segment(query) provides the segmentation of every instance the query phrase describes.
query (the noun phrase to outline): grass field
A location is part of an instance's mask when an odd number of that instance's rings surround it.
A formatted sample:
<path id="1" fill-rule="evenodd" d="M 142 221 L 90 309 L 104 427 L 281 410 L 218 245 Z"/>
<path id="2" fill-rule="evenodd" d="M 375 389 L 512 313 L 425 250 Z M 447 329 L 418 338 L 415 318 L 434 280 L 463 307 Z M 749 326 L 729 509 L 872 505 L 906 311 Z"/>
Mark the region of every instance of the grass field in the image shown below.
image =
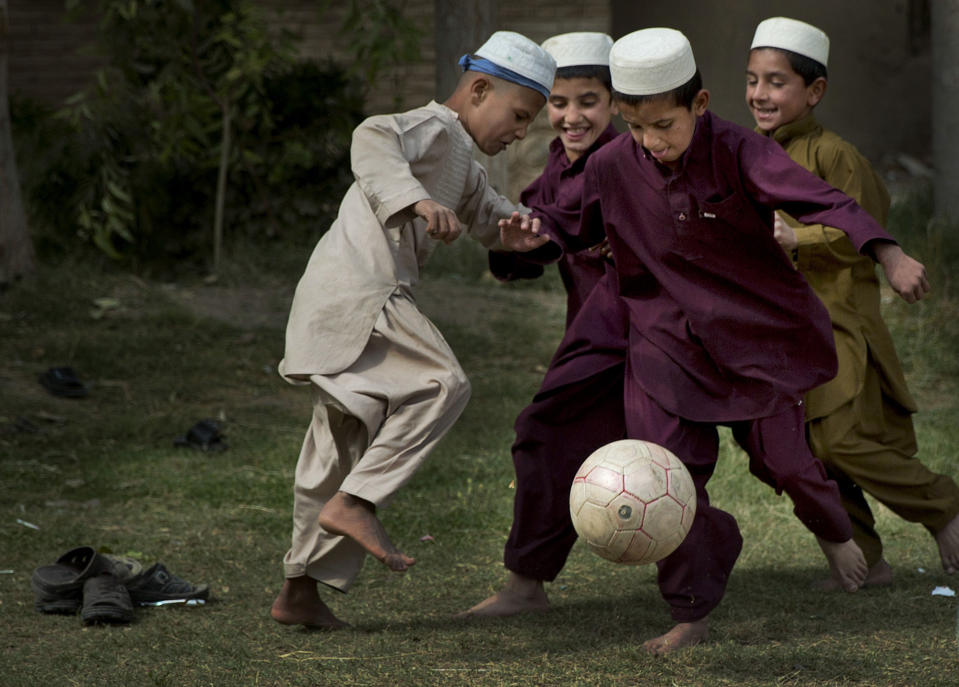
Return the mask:
<path id="1" fill-rule="evenodd" d="M 35 278 L 0 297 L 0 686 L 52 685 L 303 685 L 419 685 L 952 686 L 959 684 L 956 599 L 930 595 L 937 584 L 959 588 L 959 580 L 943 574 L 933 540 L 923 529 L 876 508 L 896 585 L 851 595 L 812 593 L 808 584 L 824 575 L 825 564 L 813 539 L 792 515 L 789 503 L 748 475 L 743 457 L 726 442 L 710 492 L 714 502 L 737 516 L 746 542 L 707 644 L 660 660 L 644 655 L 640 643 L 671 626 L 651 567 L 617 567 L 577 546 L 560 578 L 546 587 L 554 608 L 548 614 L 491 621 L 456 622 L 450 617 L 494 591 L 506 577 L 500 559 L 511 519 L 512 421 L 534 393 L 561 332 L 565 301 L 556 283 L 501 286 L 482 276 L 482 255 L 466 246 L 439 257 L 418 298 L 457 352 L 473 383 L 473 398 L 461 420 L 383 517 L 386 527 L 419 562 L 407 575 L 395 575 L 369 560 L 351 594 L 326 596 L 335 613 L 353 625 L 343 632 L 311 632 L 275 624 L 267 611 L 282 582 L 281 560 L 289 541 L 294 464 L 310 411 L 309 392 L 284 384 L 275 373 L 292 288 L 309 252 L 306 248 L 234 259 L 216 284 L 186 277 L 171 284 L 69 261 L 43 267 Z M 130 626 L 84 628 L 78 617 L 37 614 L 29 584 L 31 570 L 82 544 L 163 563 L 186 580 L 210 583 L 214 599 L 204 607 L 140 608 Z M 889 298 L 887 314 L 922 411 L 916 418 L 924 461 L 956 477 L 959 305 L 942 293 L 915 307 Z M 173 446 L 174 439 L 206 416 L 222 420 L 229 450 L 207 454 Z M 36 381 L 40 371 L 69 364 L 91 385 L 88 399 L 67 400 L 50 396 Z"/>

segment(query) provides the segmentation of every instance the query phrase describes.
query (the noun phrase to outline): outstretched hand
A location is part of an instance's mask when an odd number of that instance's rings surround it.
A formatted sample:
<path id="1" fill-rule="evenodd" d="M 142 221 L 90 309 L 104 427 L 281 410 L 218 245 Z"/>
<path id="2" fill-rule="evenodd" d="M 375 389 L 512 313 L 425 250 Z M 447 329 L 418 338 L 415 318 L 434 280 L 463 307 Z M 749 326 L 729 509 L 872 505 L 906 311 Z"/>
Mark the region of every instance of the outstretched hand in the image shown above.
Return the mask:
<path id="1" fill-rule="evenodd" d="M 906 254 L 897 243 L 885 242 L 878 242 L 873 249 L 874 256 L 883 269 L 887 280 L 896 293 L 908 303 L 915 303 L 931 290 L 924 265 Z"/>
<path id="2" fill-rule="evenodd" d="M 793 228 L 785 222 L 778 212 L 774 212 L 774 238 L 787 253 L 797 248 L 798 244 L 798 238 Z"/>
<path id="3" fill-rule="evenodd" d="M 550 240 L 548 236 L 539 234 L 540 222 L 539 218 L 531 218 L 527 215 L 522 215 L 518 212 L 513 212 L 509 218 L 499 220 L 499 224 L 501 242 L 507 250 L 522 252 L 528 252 L 542 246 Z"/>
<path id="4" fill-rule="evenodd" d="M 413 212 L 427 221 L 426 233 L 431 238 L 449 244 L 456 240 L 462 231 L 462 227 L 454 211 L 442 205 L 431 199 L 423 199 L 413 205 Z"/>

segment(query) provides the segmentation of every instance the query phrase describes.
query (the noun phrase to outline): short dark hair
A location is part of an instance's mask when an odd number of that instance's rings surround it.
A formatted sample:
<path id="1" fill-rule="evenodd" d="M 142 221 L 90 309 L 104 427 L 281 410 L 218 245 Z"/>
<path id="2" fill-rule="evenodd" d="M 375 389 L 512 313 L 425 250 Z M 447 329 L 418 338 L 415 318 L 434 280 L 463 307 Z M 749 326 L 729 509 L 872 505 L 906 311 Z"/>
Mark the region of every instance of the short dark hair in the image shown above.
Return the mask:
<path id="1" fill-rule="evenodd" d="M 677 106 L 692 110 L 693 102 L 696 96 L 702 89 L 702 78 L 698 67 L 693 76 L 685 83 L 669 91 L 657 94 L 645 95 L 625 94 L 612 90 L 614 100 L 628 106 L 638 106 L 652 101 L 670 98 Z"/>
<path id="2" fill-rule="evenodd" d="M 612 92 L 612 87 L 609 67 L 605 65 L 572 65 L 563 67 L 557 68 L 555 74 L 555 79 L 573 79 L 578 78 L 595 79 L 601 82 L 608 91 Z"/>
<path id="3" fill-rule="evenodd" d="M 806 86 L 809 86 L 812 82 L 821 77 L 828 80 L 827 69 L 825 65 L 814 59 L 786 49 L 769 46 L 758 46 L 754 49 L 768 49 L 775 50 L 783 54 L 787 59 L 793 71 L 802 77 Z"/>

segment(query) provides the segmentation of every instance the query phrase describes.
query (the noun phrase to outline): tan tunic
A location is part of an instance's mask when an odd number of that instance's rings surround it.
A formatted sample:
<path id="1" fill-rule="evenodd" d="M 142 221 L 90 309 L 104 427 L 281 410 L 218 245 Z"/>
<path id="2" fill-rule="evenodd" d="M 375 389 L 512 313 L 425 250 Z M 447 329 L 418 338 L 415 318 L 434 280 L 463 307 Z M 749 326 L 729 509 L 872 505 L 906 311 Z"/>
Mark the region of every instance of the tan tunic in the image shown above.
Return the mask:
<path id="1" fill-rule="evenodd" d="M 500 248 L 497 221 L 518 208 L 488 185 L 486 172 L 472 157 L 473 143 L 454 111 L 436 102 L 405 113 L 370 117 L 354 131 L 351 149 L 352 170 L 356 180 L 345 194 L 336 220 L 318 243 L 296 290 L 287 326 L 285 355 L 279 370 L 289 381 L 307 381 L 311 374 L 335 374 L 352 364 L 363 351 L 381 309 L 394 290 L 416 285 L 421 270 L 437 243 L 425 235 L 425 221 L 413 215 L 411 205 L 428 197 L 455 211 L 467 230 L 487 248 Z"/>
<path id="2" fill-rule="evenodd" d="M 886 394 L 908 412 L 915 412 L 916 404 L 908 390 L 890 334 L 881 316 L 879 283 L 872 260 L 857 253 L 844 233 L 838 229 L 821 225 L 799 225 L 792 217 L 785 218 L 794 227 L 798 239 L 797 266 L 825 305 L 831 317 L 838 359 L 838 373 L 835 378 L 810 392 L 806 399 L 806 418 L 810 420 L 828 415 L 860 394 L 863 388 L 867 364 L 876 367 Z M 821 126 L 811 115 L 778 129 L 772 134 L 793 160 L 853 198 L 881 224 L 886 222 L 890 199 L 884 185 L 869 163 L 852 145 Z"/>

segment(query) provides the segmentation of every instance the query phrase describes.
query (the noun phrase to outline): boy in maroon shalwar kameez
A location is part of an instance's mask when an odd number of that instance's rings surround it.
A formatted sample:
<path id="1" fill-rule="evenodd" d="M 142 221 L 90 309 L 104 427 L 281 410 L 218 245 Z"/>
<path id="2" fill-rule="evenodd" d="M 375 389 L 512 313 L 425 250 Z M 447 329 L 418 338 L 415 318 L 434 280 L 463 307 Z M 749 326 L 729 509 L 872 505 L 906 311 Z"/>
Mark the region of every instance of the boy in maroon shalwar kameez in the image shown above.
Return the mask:
<path id="1" fill-rule="evenodd" d="M 565 253 L 557 265 L 568 295 L 566 323 L 569 331 L 618 330 L 620 337 L 600 348 L 581 337 L 583 347 L 553 358 L 538 393 L 515 421 L 516 439 L 511 449 L 515 470 L 514 519 L 503 557 L 511 578 L 504 589 L 459 615 L 500 616 L 549 608 L 542 581 L 552 581 L 562 568 L 577 537 L 569 513 L 569 489 L 583 458 L 604 444 L 625 437 L 623 398 L 627 322 L 625 309 L 614 289 L 606 288 L 606 271 L 613 272 L 600 247 L 594 246 L 581 251 Z M 541 45 L 557 60 L 557 72 L 546 107 L 550 122 L 559 135 L 551 142 L 546 170 L 521 193 L 520 201 L 531 209 L 559 203 L 577 225 L 584 167 L 589 157 L 619 134 L 610 122 L 615 110 L 612 100 L 608 61 L 612 39 L 604 33 L 578 32 L 554 36 Z M 490 251 L 490 269 L 499 279 L 536 278 L 544 273 L 538 250 L 527 253 Z M 557 256 L 550 250 L 548 262 Z"/>
<path id="2" fill-rule="evenodd" d="M 836 359 L 828 313 L 776 242 L 773 232 L 773 211 L 780 208 L 803 222 L 819 222 L 843 229 L 858 251 L 880 262 L 892 287 L 909 303 L 929 291 L 923 266 L 904 254 L 892 238 L 854 201 L 794 163 L 774 142 L 713 116 L 687 39 L 672 29 L 649 29 L 629 34 L 615 43 L 610 58 L 614 97 L 632 135 L 617 138 L 592 155 L 584 171 L 579 224 L 568 233 L 569 219 L 558 206 L 543 207 L 530 220 L 516 215 L 508 222 L 544 232 L 565 250 L 579 250 L 607 236 L 629 321 L 624 400 L 628 437 L 659 443 L 683 459 L 697 488 L 697 513 L 690 532 L 677 550 L 658 563 L 658 583 L 676 624 L 670 631 L 645 643 L 646 650 L 658 655 L 698 643 L 708 637 L 708 616 L 721 600 L 743 540 L 733 516 L 710 505 L 705 487 L 714 469 L 718 451 L 717 425 L 726 425 L 749 456 L 751 473 L 792 498 L 795 514 L 816 537 L 842 587 L 853 592 L 864 582 L 866 565 L 835 487 L 804 441 L 802 396 L 836 374 Z M 557 355 L 578 344 L 565 339 Z M 602 346 L 602 330 L 590 339 Z"/>

